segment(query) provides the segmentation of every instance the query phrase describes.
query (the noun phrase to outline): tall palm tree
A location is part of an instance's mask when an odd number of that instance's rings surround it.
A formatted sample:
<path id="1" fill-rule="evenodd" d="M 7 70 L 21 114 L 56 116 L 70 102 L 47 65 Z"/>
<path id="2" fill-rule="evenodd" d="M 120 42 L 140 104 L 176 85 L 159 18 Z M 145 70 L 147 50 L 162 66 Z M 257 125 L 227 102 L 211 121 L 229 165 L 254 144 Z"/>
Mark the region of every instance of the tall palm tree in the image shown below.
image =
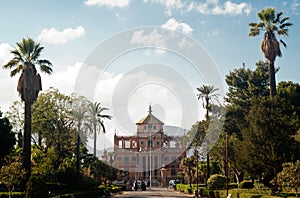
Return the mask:
<path id="1" fill-rule="evenodd" d="M 36 69 L 36 65 L 39 65 L 40 71 L 48 74 L 52 74 L 52 65 L 50 61 L 44 59 L 40 59 L 41 52 L 45 48 L 40 45 L 30 38 L 21 40 L 23 41 L 15 44 L 18 46 L 13 50 L 11 52 L 14 56 L 8 63 L 3 66 L 4 69 L 11 69 L 11 77 L 15 76 L 17 73 L 21 72 L 17 87 L 17 91 L 18 91 L 22 101 L 25 103 L 25 117 L 24 128 L 23 151 L 22 165 L 27 172 L 27 175 L 29 178 L 31 166 L 31 106 L 36 100 L 41 89 L 42 91 L 41 78 Z"/>
<path id="2" fill-rule="evenodd" d="M 93 132 L 94 140 L 94 155 L 96 158 L 96 149 L 97 133 L 97 129 L 99 125 L 99 130 L 100 132 L 102 128 L 103 133 L 107 132 L 106 131 L 103 121 L 103 119 L 109 119 L 113 118 L 109 115 L 102 114 L 104 110 L 105 111 L 110 109 L 103 107 L 101 107 L 101 104 L 97 102 L 93 103 L 89 103 L 88 107 L 88 111 L 89 115 L 88 115 L 90 123 L 91 123 L 91 131 Z"/>
<path id="3" fill-rule="evenodd" d="M 292 23 L 287 22 L 289 19 L 289 17 L 283 17 L 282 19 L 283 12 L 276 13 L 275 8 L 266 8 L 257 13 L 259 20 L 258 24 L 253 22 L 249 23 L 250 28 L 249 37 L 253 37 L 259 35 L 261 31 L 264 31 L 264 37 L 261 43 L 260 47 L 264 55 L 268 62 L 269 68 L 270 93 L 271 97 L 276 95 L 276 87 L 275 70 L 274 63 L 277 56 L 281 57 L 282 54 L 280 49 L 280 43 L 285 47 L 286 47 L 286 43 L 280 39 L 279 43 L 276 37 L 276 33 L 279 36 L 288 36 L 288 27 L 292 25 Z"/>
<path id="4" fill-rule="evenodd" d="M 76 122 L 77 132 L 76 149 L 75 153 L 76 157 L 76 168 L 77 172 L 80 172 L 80 151 L 81 135 L 82 133 L 81 128 L 85 120 L 87 111 L 85 110 L 87 109 L 83 108 L 79 107 L 80 108 L 77 108 L 72 111 L 73 113 L 73 118 L 74 118 Z"/>
<path id="5" fill-rule="evenodd" d="M 198 98 L 198 100 L 201 99 L 203 104 L 203 106 L 206 110 L 206 120 L 209 121 L 209 112 L 211 109 L 211 105 L 212 107 L 213 100 L 217 100 L 217 96 L 220 94 L 215 94 L 213 93 L 219 89 L 214 87 L 214 86 L 207 85 L 203 85 L 200 87 L 196 89 L 199 91 Z M 206 155 L 207 160 L 206 179 L 206 183 L 207 185 L 207 181 L 210 176 L 210 159 L 208 150 L 207 153 L 207 157 Z"/>
<path id="6" fill-rule="evenodd" d="M 200 99 L 202 100 L 203 108 L 207 109 L 206 110 L 206 118 L 208 121 L 209 117 L 209 111 L 211 110 L 211 106 L 213 102 L 213 100 L 216 100 L 217 102 L 217 96 L 220 94 L 214 94 L 214 92 L 218 90 L 218 88 L 214 88 L 214 86 L 207 85 L 203 85 L 200 87 L 196 89 L 199 91 L 198 97 L 198 101 Z"/>

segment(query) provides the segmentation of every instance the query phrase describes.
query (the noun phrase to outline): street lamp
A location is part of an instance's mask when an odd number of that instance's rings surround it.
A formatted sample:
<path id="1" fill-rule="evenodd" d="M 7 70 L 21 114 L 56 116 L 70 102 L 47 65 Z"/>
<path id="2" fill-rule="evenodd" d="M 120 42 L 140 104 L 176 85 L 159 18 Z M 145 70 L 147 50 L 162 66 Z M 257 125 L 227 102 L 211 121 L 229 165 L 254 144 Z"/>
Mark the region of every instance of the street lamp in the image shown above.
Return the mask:
<path id="1" fill-rule="evenodd" d="M 152 152 L 151 154 L 152 150 L 152 136 L 150 133 L 150 190 L 152 186 Z"/>
<path id="2" fill-rule="evenodd" d="M 149 175 L 150 185 L 150 190 L 152 186 L 152 114 L 151 114 L 152 112 L 151 105 L 149 105 L 149 111 L 150 121 L 148 125 L 148 131 L 150 135 L 150 142 L 149 140 L 150 148 L 150 171 Z"/>

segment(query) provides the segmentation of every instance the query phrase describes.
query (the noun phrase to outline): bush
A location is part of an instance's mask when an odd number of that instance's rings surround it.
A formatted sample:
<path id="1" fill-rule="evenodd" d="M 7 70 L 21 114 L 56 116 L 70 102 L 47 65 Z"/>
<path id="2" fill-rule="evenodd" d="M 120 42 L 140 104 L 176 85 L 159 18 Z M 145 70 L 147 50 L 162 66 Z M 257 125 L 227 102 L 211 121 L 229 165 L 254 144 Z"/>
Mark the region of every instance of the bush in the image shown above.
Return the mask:
<path id="1" fill-rule="evenodd" d="M 238 184 L 236 183 L 231 183 L 228 185 L 229 189 L 234 189 L 238 188 Z"/>
<path id="2" fill-rule="evenodd" d="M 12 194 L 11 194 L 13 198 L 24 198 L 25 196 L 26 195 L 22 192 L 12 192 Z M 9 193 L 7 192 L 0 192 L 0 198 L 8 198 L 9 197 Z"/>
<path id="3" fill-rule="evenodd" d="M 38 198 L 42 197 L 45 198 L 49 197 L 49 193 L 44 176 L 40 175 L 31 175 L 28 182 L 27 181 L 26 188 L 26 197 L 34 198 Z"/>
<path id="4" fill-rule="evenodd" d="M 210 189 L 224 189 L 226 186 L 226 177 L 225 177 L 221 175 L 213 174 L 215 175 L 213 175 L 208 179 L 207 184 Z"/>
<path id="5" fill-rule="evenodd" d="M 245 189 L 252 189 L 254 186 L 252 182 L 250 181 L 241 181 L 243 182 L 239 183 L 238 188 Z"/>
<path id="6" fill-rule="evenodd" d="M 76 185 L 81 178 L 81 174 L 76 171 L 76 169 L 72 168 L 67 168 L 64 170 L 60 170 L 56 172 L 56 178 L 59 183 L 74 185 Z"/>
<path id="7" fill-rule="evenodd" d="M 99 184 L 100 183 L 96 180 L 92 178 L 87 176 L 82 176 L 84 177 L 80 178 L 80 182 L 77 184 L 76 185 L 78 189 L 93 189 L 97 188 L 97 187 Z"/>

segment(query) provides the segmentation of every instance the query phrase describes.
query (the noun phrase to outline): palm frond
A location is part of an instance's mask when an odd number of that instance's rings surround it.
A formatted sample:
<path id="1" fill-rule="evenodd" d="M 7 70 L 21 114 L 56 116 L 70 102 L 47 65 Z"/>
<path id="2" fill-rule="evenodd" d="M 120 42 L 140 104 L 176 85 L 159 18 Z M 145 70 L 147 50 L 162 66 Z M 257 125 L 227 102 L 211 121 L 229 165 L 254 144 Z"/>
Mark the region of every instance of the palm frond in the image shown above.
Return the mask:
<path id="1" fill-rule="evenodd" d="M 103 131 L 103 133 L 106 133 L 106 130 L 103 122 L 104 121 L 100 122 L 101 127 Z"/>
<path id="2" fill-rule="evenodd" d="M 111 120 L 112 118 L 112 116 L 108 115 L 98 115 L 99 117 L 104 118 Z"/>
<path id="3" fill-rule="evenodd" d="M 284 29 L 282 28 L 288 27 L 294 25 L 291 23 L 284 23 L 280 25 L 279 28 Z"/>
<path id="4" fill-rule="evenodd" d="M 251 27 L 255 27 L 259 24 L 252 22 L 250 22 L 249 25 Z"/>
<path id="5" fill-rule="evenodd" d="M 11 77 L 15 76 L 16 74 L 22 72 L 23 68 L 23 65 L 19 64 L 21 65 L 19 65 L 16 67 L 15 68 L 15 69 L 11 71 L 11 74 L 10 72 Z"/>
<path id="6" fill-rule="evenodd" d="M 285 23 L 285 21 L 289 20 L 290 17 L 285 17 L 280 21 L 280 25 L 281 24 Z"/>
<path id="7" fill-rule="evenodd" d="M 276 23 L 280 22 L 280 19 L 283 13 L 281 10 L 279 13 L 278 12 L 274 21 L 274 23 Z"/>
<path id="8" fill-rule="evenodd" d="M 51 66 L 53 65 L 47 60 L 41 60 L 40 62 L 39 60 L 40 69 L 41 71 L 47 74 L 51 74 L 53 71 Z"/>
<path id="9" fill-rule="evenodd" d="M 282 43 L 282 44 L 286 49 L 287 46 L 285 42 L 284 41 L 280 39 L 280 43 Z"/>

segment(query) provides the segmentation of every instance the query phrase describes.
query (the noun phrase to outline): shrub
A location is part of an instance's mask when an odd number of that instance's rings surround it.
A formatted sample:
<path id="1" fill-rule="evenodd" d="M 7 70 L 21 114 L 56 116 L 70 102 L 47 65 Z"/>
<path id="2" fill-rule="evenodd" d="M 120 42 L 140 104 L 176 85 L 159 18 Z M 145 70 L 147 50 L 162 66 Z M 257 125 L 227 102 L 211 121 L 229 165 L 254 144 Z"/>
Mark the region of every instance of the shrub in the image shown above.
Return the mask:
<path id="1" fill-rule="evenodd" d="M 208 179 L 207 184 L 210 189 L 224 189 L 226 186 L 226 177 L 225 177 L 221 175 L 213 174 L 215 175 L 213 175 Z"/>
<path id="2" fill-rule="evenodd" d="M 44 177 L 45 176 L 39 175 L 31 175 L 31 176 L 29 179 L 29 180 L 26 185 L 26 197 L 34 198 L 38 198 L 42 197 L 45 198 L 49 197 L 49 191 L 48 191 Z"/>
<path id="3" fill-rule="evenodd" d="M 252 182 L 250 181 L 241 181 L 243 182 L 239 183 L 238 188 L 245 189 L 252 189 L 254 186 Z"/>
<path id="4" fill-rule="evenodd" d="M 188 188 L 187 186 L 184 190 L 184 193 L 188 194 L 192 194 L 193 192 L 192 193 L 192 188 L 188 186 Z"/>
<path id="5" fill-rule="evenodd" d="M 234 189 L 238 188 L 238 184 L 236 183 L 231 183 L 228 185 L 229 189 Z"/>
<path id="6" fill-rule="evenodd" d="M 13 198 L 24 198 L 25 196 L 26 195 L 22 192 L 12 192 L 11 194 Z M 0 198 L 9 198 L 9 192 L 0 192 Z"/>
<path id="7" fill-rule="evenodd" d="M 59 183 L 74 185 L 78 184 L 78 181 L 80 181 L 81 177 L 80 173 L 77 172 L 76 169 L 72 168 L 67 168 L 64 170 L 60 170 L 56 172 L 56 177 Z"/>
<path id="8" fill-rule="evenodd" d="M 78 186 L 79 189 L 92 189 L 96 188 L 99 184 L 100 183 L 96 180 L 92 178 L 87 176 L 82 176 L 84 177 L 80 178 L 80 182 L 77 184 L 75 185 Z"/>

